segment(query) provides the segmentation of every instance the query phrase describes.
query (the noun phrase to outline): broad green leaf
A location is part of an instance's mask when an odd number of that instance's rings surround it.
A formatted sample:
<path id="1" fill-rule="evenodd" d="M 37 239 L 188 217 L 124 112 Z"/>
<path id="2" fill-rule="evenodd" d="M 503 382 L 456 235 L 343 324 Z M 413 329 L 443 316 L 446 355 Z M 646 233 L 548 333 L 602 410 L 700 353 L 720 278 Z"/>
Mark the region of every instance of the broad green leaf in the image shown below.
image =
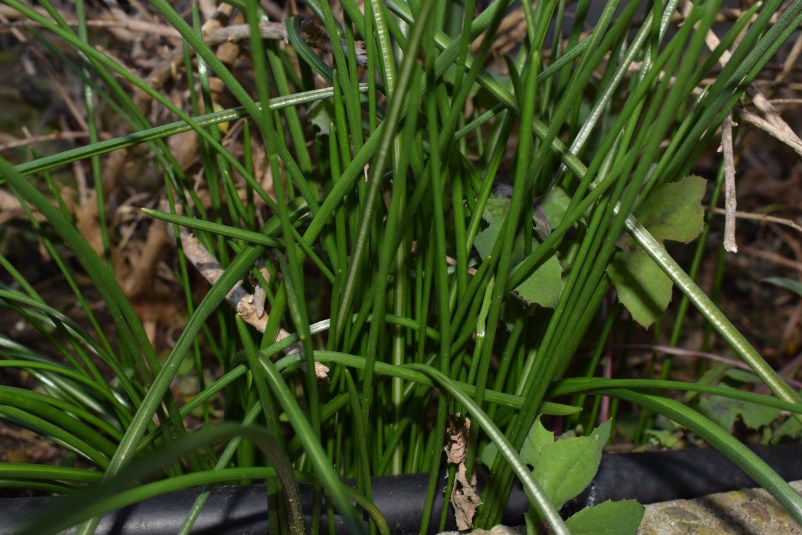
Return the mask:
<path id="1" fill-rule="evenodd" d="M 563 269 L 559 261 L 555 255 L 546 260 L 536 271 L 515 289 L 515 293 L 529 304 L 534 303 L 546 308 L 554 308 L 557 304 L 563 288 L 563 284 L 562 275 Z"/>
<path id="2" fill-rule="evenodd" d="M 701 202 L 705 192 L 706 180 L 697 176 L 688 176 L 682 180 L 655 187 L 648 197 L 637 211 L 637 217 L 641 224 L 646 227 L 655 239 L 661 243 L 666 240 L 688 243 L 696 238 L 702 230 L 704 212 Z"/>
<path id="3" fill-rule="evenodd" d="M 535 466 L 539 455 L 543 447 L 550 445 L 554 443 L 554 436 L 553 432 L 547 430 L 542 424 L 539 416 L 531 429 L 520 451 L 520 455 L 523 461 L 531 467 Z M 479 458 L 484 465 L 491 467 L 495 461 L 498 451 L 498 447 L 492 442 L 482 448 Z M 542 414 L 549 414 L 549 412 L 545 412 Z"/>
<path id="4" fill-rule="evenodd" d="M 695 239 L 702 230 L 704 213 L 701 203 L 705 191 L 706 181 L 701 177 L 689 176 L 678 182 L 657 186 L 636 212 L 639 220 L 660 244 L 667 240 L 687 243 Z M 667 307 L 670 301 L 673 286 L 669 278 L 644 252 L 633 250 L 631 239 L 627 239 L 624 252 L 611 263 L 607 271 L 618 292 L 619 299 L 629 311 L 637 322 L 648 328 Z"/>
<path id="5" fill-rule="evenodd" d="M 600 504 L 582 509 L 566 521 L 566 525 L 573 535 L 627 535 L 636 533 L 640 525 L 644 512 L 644 507 L 635 500 L 614 501 L 606 501 Z"/>
<path id="6" fill-rule="evenodd" d="M 601 424 L 590 433 L 589 438 L 593 439 L 595 445 L 600 456 L 603 448 L 609 440 L 611 431 L 611 421 L 606 421 Z"/>
<path id="7" fill-rule="evenodd" d="M 541 422 L 540 417 L 538 417 L 529 432 L 520 451 L 521 457 L 529 466 L 537 466 L 539 457 L 544 447 L 548 447 L 554 443 L 554 436 L 553 432 L 546 430 Z"/>
<path id="8" fill-rule="evenodd" d="M 652 446 L 659 448 L 677 449 L 682 446 L 682 440 L 677 435 L 675 431 L 671 430 L 648 429 L 644 431 L 644 435 Z"/>
<path id="9" fill-rule="evenodd" d="M 474 246 L 482 259 L 486 258 L 491 254 L 493 247 L 499 236 L 510 203 L 509 199 L 493 197 L 487 200 L 487 204 L 483 213 L 483 219 L 488 223 L 488 227 L 478 233 L 474 241 Z"/>
<path id="10" fill-rule="evenodd" d="M 746 384 L 761 385 L 762 383 L 758 377 L 753 372 L 737 368 L 727 368 L 724 373 L 724 376 L 735 381 Z"/>
<path id="11" fill-rule="evenodd" d="M 771 444 L 776 444 L 780 443 L 784 437 L 789 437 L 794 439 L 798 439 L 802 433 L 802 425 L 796 418 L 788 418 L 773 431 L 771 439 Z"/>
<path id="12" fill-rule="evenodd" d="M 309 106 L 309 121 L 320 130 L 318 135 L 328 135 L 331 124 L 335 121 L 333 110 L 333 108 L 330 102 L 316 101 Z"/>
<path id="13" fill-rule="evenodd" d="M 482 449 L 479 457 L 481 462 L 488 468 L 492 467 L 498 453 L 498 448 L 495 443 L 492 442 L 485 445 Z"/>
<path id="14" fill-rule="evenodd" d="M 739 416 L 744 424 L 751 429 L 757 430 L 768 425 L 779 417 L 780 410 L 778 409 L 735 399 L 716 396 L 703 396 L 698 404 L 701 412 L 719 424 L 723 429 L 731 430 L 736 420 Z M 731 388 L 724 385 L 719 385 L 720 388 Z"/>
<path id="15" fill-rule="evenodd" d="M 607 272 L 617 289 L 619 301 L 625 306 L 635 320 L 641 325 L 647 328 L 659 317 L 669 304 L 673 285 L 671 281 L 654 261 L 642 252 L 623 252 L 608 266 Z"/>
<path id="16" fill-rule="evenodd" d="M 610 437 L 610 422 L 605 422 L 592 432 L 590 436 L 561 439 L 551 444 L 542 447 L 533 471 L 535 478 L 557 508 L 561 507 L 569 500 L 577 496 L 590 484 L 598 469 L 601 459 L 602 448 Z"/>
<path id="17" fill-rule="evenodd" d="M 546 194 L 542 201 L 536 205 L 534 217 L 538 234 L 544 238 L 557 228 L 572 200 L 562 188 L 555 187 Z"/>
<path id="18" fill-rule="evenodd" d="M 504 196 L 495 196 L 488 199 L 483 214 L 483 219 L 490 224 L 497 223 L 502 224 L 510 207 L 511 199 Z"/>
<path id="19" fill-rule="evenodd" d="M 789 290 L 797 294 L 802 298 L 802 283 L 788 278 L 774 277 L 762 279 L 765 281 Z"/>
<path id="20" fill-rule="evenodd" d="M 544 307 L 551 308 L 556 306 L 563 287 L 562 273 L 563 269 L 556 255 L 546 260 L 535 272 L 515 289 L 515 293 L 528 304 L 537 304 Z M 488 227 L 478 233 L 474 241 L 474 245 L 483 260 L 490 255 L 499 236 L 510 205 L 510 199 L 502 197 L 489 198 L 483 214 L 483 219 L 488 223 Z M 567 200 L 567 195 L 555 193 L 544 201 L 542 218 L 546 220 L 538 223 L 537 213 L 535 218 L 537 226 L 544 225 L 551 230 L 556 227 L 565 209 L 562 205 Z M 523 237 L 519 235 L 514 244 L 512 253 L 513 263 L 517 263 L 524 259 Z M 533 238 L 532 243 L 533 251 L 540 243 Z"/>

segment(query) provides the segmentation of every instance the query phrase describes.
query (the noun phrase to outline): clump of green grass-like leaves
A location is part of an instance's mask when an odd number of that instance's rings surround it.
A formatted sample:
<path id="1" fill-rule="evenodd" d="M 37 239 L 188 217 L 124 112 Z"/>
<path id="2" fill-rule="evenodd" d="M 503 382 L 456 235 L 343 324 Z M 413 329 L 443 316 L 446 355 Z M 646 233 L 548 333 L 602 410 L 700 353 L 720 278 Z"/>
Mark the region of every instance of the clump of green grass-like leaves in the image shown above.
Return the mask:
<path id="1" fill-rule="evenodd" d="M 286 20 L 287 46 L 262 40 L 258 23 L 267 19 L 256 1 L 229 1 L 250 26 L 246 49 L 254 70 L 251 94 L 203 40 L 197 9 L 188 22 L 163 0 L 151 0 L 151 7 L 184 38 L 190 104 L 182 108 L 90 44 L 81 2 L 76 2 L 77 30 L 47 1 L 38 12 L 22 1 L 6 1 L 40 29 L 39 39 L 66 43 L 86 89 L 90 143 L 15 166 L 0 160 L 2 181 L 31 211 L 30 221 L 73 289 L 90 326 L 89 330 L 48 304 L 4 256 L 1 262 L 14 281 L 0 289 L 0 300 L 51 340 L 54 355 L 44 355 L 4 337 L 3 367 L 25 370 L 41 381 L 42 392 L 0 386 L 0 416 L 42 433 L 82 458 L 92 469 L 1 463 L 0 478 L 8 484 L 72 495 L 62 514 L 32 528 L 38 534 L 80 524 L 80 533 L 90 533 L 101 513 L 174 489 L 225 482 L 267 480 L 274 530 L 303 531 L 297 504 L 297 482 L 316 484 L 356 533 L 367 524 L 388 530 L 370 501 L 372 475 L 428 472 L 430 477 L 421 531 L 447 520 L 430 518 L 440 471 L 449 468 L 449 489 L 463 484 L 456 473 L 475 469 L 481 449 L 492 443 L 499 455 L 482 455 L 492 475 L 472 525 L 488 527 L 499 521 L 514 478 L 522 479 L 532 506 L 527 522 L 547 522 L 557 534 L 567 530 L 556 509 L 563 503 L 528 466 L 548 448 L 570 447 L 539 427 L 541 415 L 562 415 L 589 430 L 598 425 L 594 402 L 604 395 L 626 400 L 672 419 L 723 452 L 770 492 L 802 523 L 802 502 L 795 492 L 738 440 L 699 412 L 660 392 L 666 390 L 705 392 L 802 414 L 802 403 L 663 247 L 663 240 L 689 242 L 707 229 L 699 206 L 708 186 L 689 171 L 754 77 L 802 21 L 802 3 L 793 3 L 770 24 L 781 2 L 769 0 L 743 13 L 713 51 L 705 47 L 721 2 L 694 5 L 678 29 L 671 22 L 679 1 L 653 2 L 638 14 L 639 2 L 608 2 L 589 34 L 582 34 L 588 2 L 579 2 L 573 19 L 556 0 L 521 4 L 526 38 L 506 56 L 504 77 L 485 70 L 509 2 L 492 1 L 477 15 L 476 1 L 341 1 L 336 12 L 326 1 L 308 1 L 332 44 L 326 57 L 312 46 L 300 18 Z M 163 171 L 166 210 L 146 210 L 147 215 L 190 230 L 221 266 L 220 274 L 199 303 L 190 284 L 191 259 L 179 242 L 178 276 L 191 315 L 170 354 L 160 359 L 105 259 L 80 235 L 64 203 L 42 191 L 59 191 L 50 171 L 86 159 L 100 189 L 104 154 L 146 142 Z M 599 307 L 612 288 L 635 319 L 647 327 L 664 312 L 674 286 L 774 394 L 771 398 L 708 385 L 644 378 L 636 381 L 597 376 L 597 360 L 575 361 L 582 344 L 598 356 L 610 328 Z M 196 132 L 210 205 L 204 205 L 165 144 L 166 137 L 190 130 Z M 266 320 L 256 330 L 224 302 L 231 288 L 250 276 L 266 297 Z M 114 336 L 97 319 L 66 264 L 75 258 L 100 293 L 113 321 Z M 191 402 L 179 408 L 169 388 L 182 364 L 193 360 L 203 388 Z M 131 128 L 125 137 L 98 142 L 93 109 L 111 106 Z M 255 169 L 251 151 L 229 151 L 217 124 L 244 120 L 240 136 L 245 148 L 258 143 L 267 169 Z M 128 94 L 135 86 L 176 117 L 177 123 L 153 127 Z M 459 470 L 443 456 L 450 416 L 460 414 L 465 449 Z M 211 74 L 219 78 L 240 107 L 203 115 L 200 109 L 212 109 Z M 205 340 L 224 373 L 205 384 L 200 339 Z M 583 457 L 597 458 L 610 429 L 594 430 Z M 184 417 L 198 408 L 204 411 L 202 430 L 187 431 Z M 225 425 L 215 421 L 207 406 L 225 395 Z M 202 494 L 184 526 L 188 531 L 206 496 Z M 103 249 L 107 255 L 114 242 L 103 225 Z M 327 383 L 313 372 L 322 364 L 329 368 Z M 508 197 L 496 193 L 500 181 L 512 186 Z M 356 489 L 344 488 L 341 477 L 356 477 Z M 591 461 L 580 476 L 582 482 L 596 470 Z M 273 180 L 268 190 L 259 178 L 267 172 Z M 726 50 L 733 52 L 724 66 L 717 67 Z M 100 221 L 107 220 L 98 190 Z M 715 202 L 721 180 L 711 186 Z"/>

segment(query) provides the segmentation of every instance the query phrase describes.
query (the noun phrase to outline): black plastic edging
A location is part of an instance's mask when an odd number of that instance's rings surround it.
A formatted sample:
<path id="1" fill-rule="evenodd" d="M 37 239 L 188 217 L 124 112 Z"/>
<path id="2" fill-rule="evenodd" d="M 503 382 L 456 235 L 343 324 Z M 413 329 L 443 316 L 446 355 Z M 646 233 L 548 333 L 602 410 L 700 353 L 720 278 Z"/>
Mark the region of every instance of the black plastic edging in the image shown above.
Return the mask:
<path id="1" fill-rule="evenodd" d="M 568 515 L 585 506 L 609 500 L 636 499 L 643 504 L 701 496 L 713 493 L 756 486 L 753 480 L 716 450 L 704 449 L 605 455 L 596 478 L 582 495 L 565 506 L 563 513 Z M 214 489 L 192 532 L 197 535 L 260 534 L 267 532 L 266 496 L 264 486 L 254 485 L 245 487 L 222 487 Z M 177 532 L 199 491 L 195 489 L 187 489 L 148 500 L 104 516 L 95 533 L 109 535 L 171 535 Z M 428 475 L 417 475 L 376 477 L 372 481 L 374 503 L 381 510 L 394 534 L 418 534 Z M 10 535 L 19 532 L 26 522 L 45 513 L 60 498 L 43 498 L 0 499 L 0 535 Z M 787 481 L 802 480 L 802 446 L 760 446 L 751 448 Z M 521 525 L 528 504 L 520 485 L 516 483 L 508 502 L 503 522 L 508 525 Z M 311 525 L 312 488 L 302 486 L 301 491 L 307 526 Z M 437 492 L 430 532 L 436 532 L 436 523 L 442 509 L 444 496 L 441 488 Z M 347 530 L 339 517 L 335 516 L 336 533 L 348 534 Z M 480 472 L 479 478 L 480 493 L 487 477 Z M 447 529 L 454 529 L 451 510 Z M 328 526 L 323 517 L 322 526 Z"/>

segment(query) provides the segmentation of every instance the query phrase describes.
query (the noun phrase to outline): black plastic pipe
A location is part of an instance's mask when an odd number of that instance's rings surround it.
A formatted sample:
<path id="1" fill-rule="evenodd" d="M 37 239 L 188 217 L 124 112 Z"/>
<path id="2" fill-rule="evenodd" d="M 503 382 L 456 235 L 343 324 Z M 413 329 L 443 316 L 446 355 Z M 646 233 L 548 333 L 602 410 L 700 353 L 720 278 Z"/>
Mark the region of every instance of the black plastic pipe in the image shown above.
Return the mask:
<path id="1" fill-rule="evenodd" d="M 757 486 L 753 480 L 716 450 L 704 449 L 605 455 L 596 478 L 582 495 L 565 506 L 563 513 L 567 516 L 583 507 L 609 500 L 635 499 L 644 504 L 676 499 L 691 498 L 713 493 Z M 192 534 L 260 534 L 268 532 L 265 486 L 254 485 L 245 487 L 225 487 L 215 488 L 194 527 Z M 179 529 L 199 490 L 187 489 L 145 501 L 104 516 L 96 533 L 112 535 L 172 535 Z M 372 480 L 374 504 L 381 510 L 394 534 L 418 534 L 428 475 L 418 475 L 377 477 Z M 0 535 L 16 534 L 29 521 L 43 514 L 61 498 L 54 497 L 0 499 Z M 802 480 L 802 446 L 752 447 L 752 449 L 787 481 Z M 507 525 L 521 525 L 528 503 L 520 485 L 515 484 L 508 502 L 503 521 Z M 311 525 L 312 488 L 302 486 L 301 491 L 307 526 Z M 442 488 L 437 491 L 430 532 L 435 532 L 444 500 Z M 349 533 L 341 519 L 335 515 L 336 533 Z M 447 529 L 453 529 L 453 511 L 449 511 Z M 479 489 L 485 485 L 486 475 L 479 473 Z M 322 525 L 327 527 L 327 520 L 322 518 Z"/>

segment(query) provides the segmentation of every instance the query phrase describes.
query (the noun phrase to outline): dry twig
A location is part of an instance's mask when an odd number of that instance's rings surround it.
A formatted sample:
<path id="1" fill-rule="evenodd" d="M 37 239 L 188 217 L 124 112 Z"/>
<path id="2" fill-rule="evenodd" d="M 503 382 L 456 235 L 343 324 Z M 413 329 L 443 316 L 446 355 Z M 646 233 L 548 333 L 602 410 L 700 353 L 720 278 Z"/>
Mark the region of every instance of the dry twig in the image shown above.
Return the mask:
<path id="1" fill-rule="evenodd" d="M 248 292 L 240 280 L 226 295 L 226 299 L 244 321 L 262 333 L 264 332 L 269 318 L 264 309 L 264 303 L 260 301 L 262 297 Z M 214 284 L 222 275 L 224 271 L 222 267 L 216 259 L 201 243 L 198 239 L 182 226 L 180 232 L 183 251 L 187 258 L 210 284 Z M 328 374 L 329 368 L 321 363 L 315 361 L 315 374 L 319 382 L 328 382 Z M 285 349 L 284 353 L 288 355 L 302 351 L 300 344 L 296 342 Z M 275 341 L 280 341 L 292 335 L 284 329 L 280 328 Z M 262 271 L 263 276 L 266 276 L 266 271 Z M 171 231 L 169 236 L 174 237 Z"/>
<path id="2" fill-rule="evenodd" d="M 732 213 L 736 218 L 766 222 L 771 223 L 776 223 L 782 225 L 787 226 L 796 230 L 802 233 L 802 226 L 789 219 L 770 215 L 739 211 L 736 211 Z M 726 214 L 726 210 L 715 207 L 708 207 L 709 210 L 718 214 Z"/>
<path id="3" fill-rule="evenodd" d="M 738 249 L 735 238 L 735 216 L 737 204 L 735 178 L 735 166 L 733 153 L 732 122 L 731 114 L 726 117 L 722 126 L 722 142 L 721 149 L 723 153 L 724 165 L 724 176 L 725 180 L 724 185 L 725 207 L 724 247 L 725 251 L 736 253 Z"/>

